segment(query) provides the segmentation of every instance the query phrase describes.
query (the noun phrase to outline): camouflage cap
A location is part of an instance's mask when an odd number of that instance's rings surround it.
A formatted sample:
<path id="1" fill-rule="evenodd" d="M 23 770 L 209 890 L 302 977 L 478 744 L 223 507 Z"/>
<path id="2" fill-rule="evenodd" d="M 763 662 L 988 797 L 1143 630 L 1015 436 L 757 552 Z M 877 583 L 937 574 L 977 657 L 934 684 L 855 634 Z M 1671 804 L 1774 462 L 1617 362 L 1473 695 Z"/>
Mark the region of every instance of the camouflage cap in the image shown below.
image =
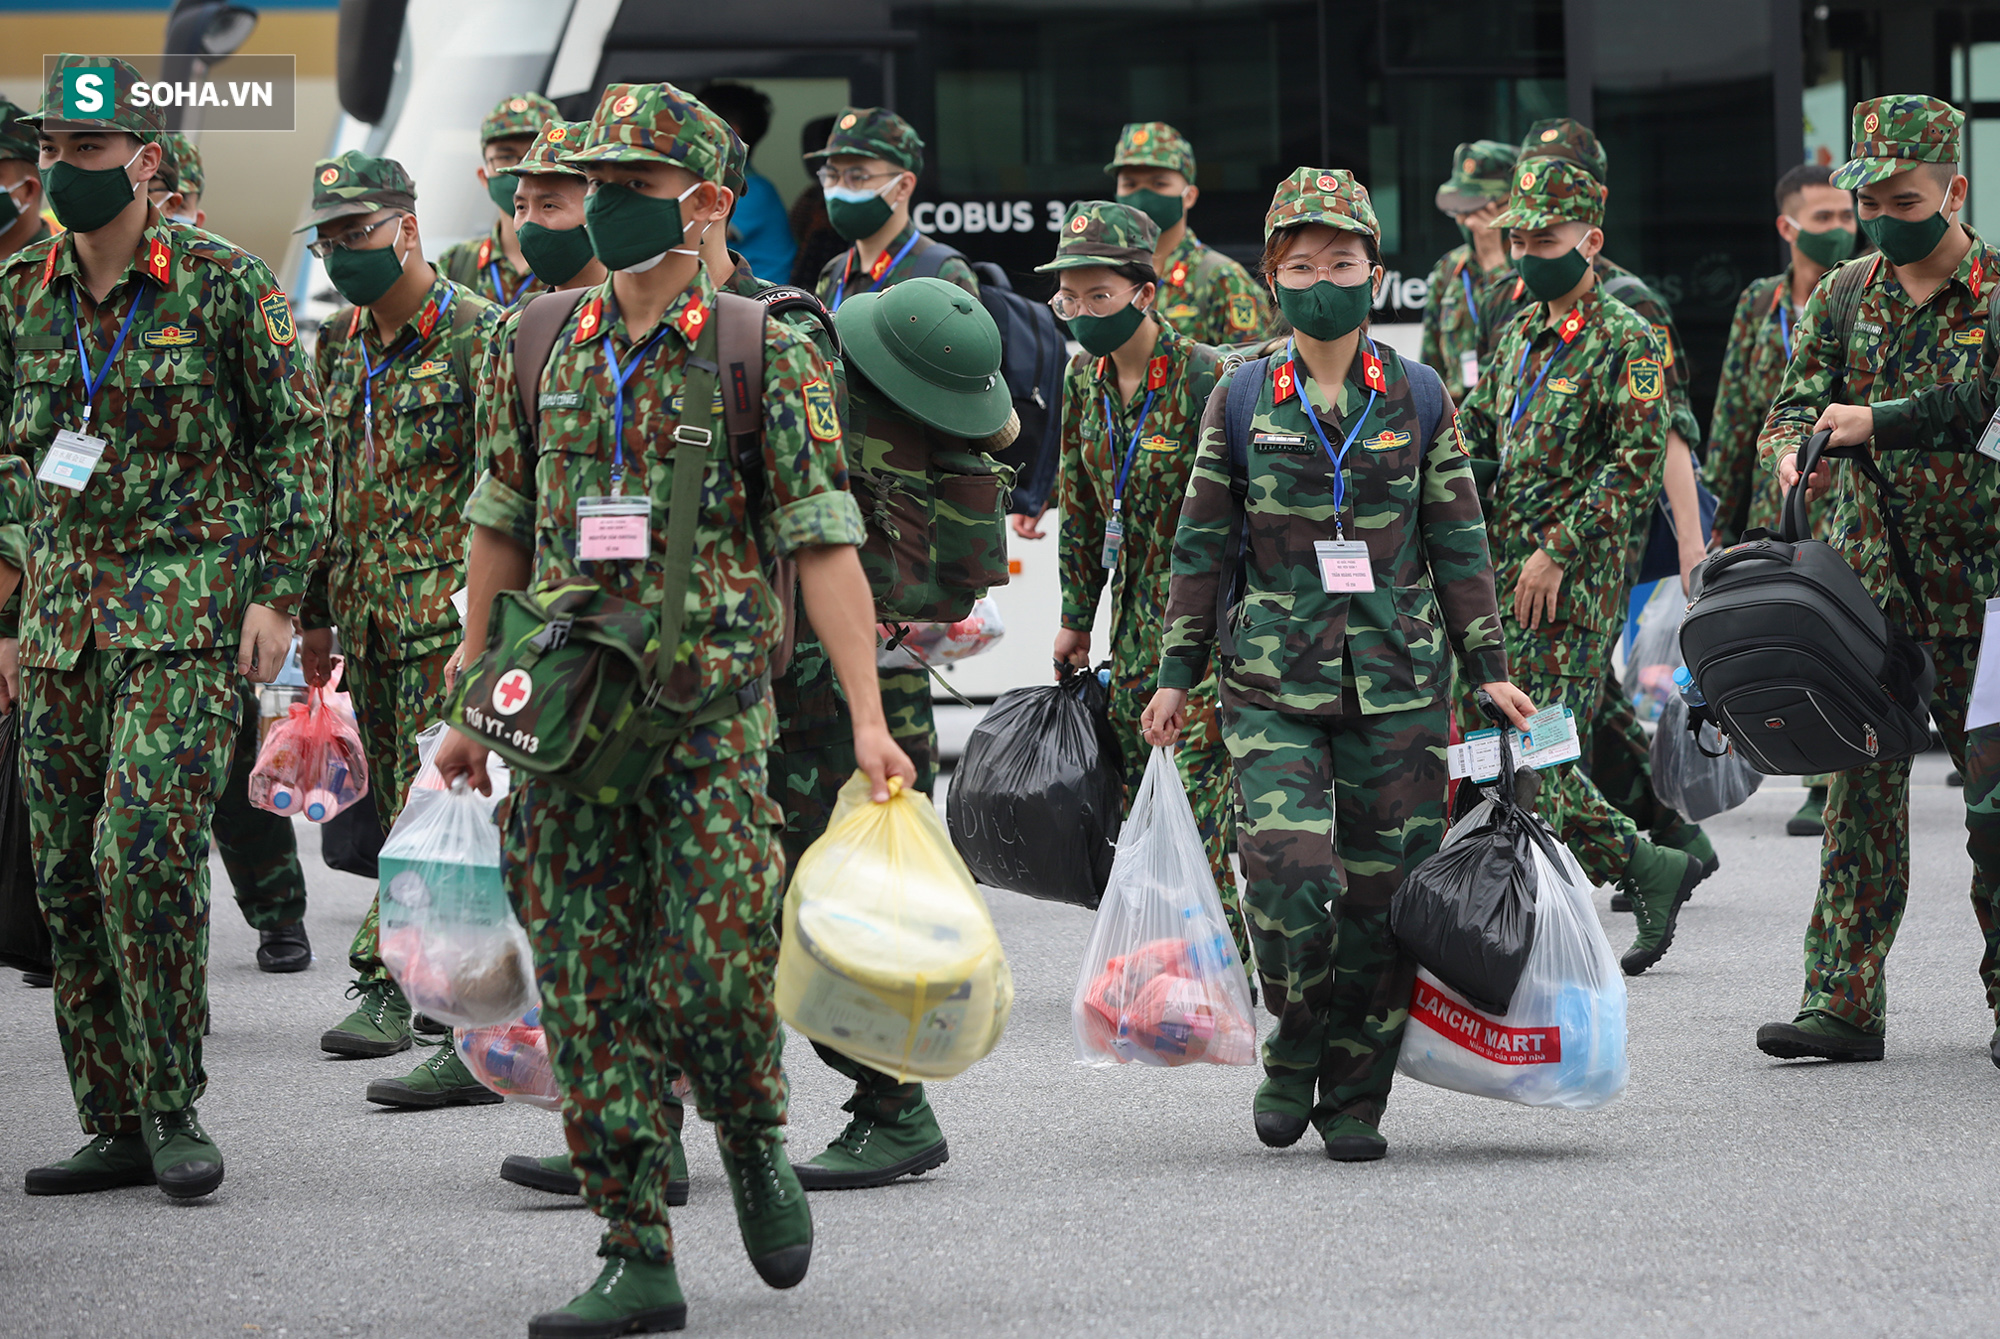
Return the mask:
<path id="1" fill-rule="evenodd" d="M 1380 226 L 1366 190 L 1348 170 L 1300 167 L 1284 180 L 1275 191 L 1265 222 L 1265 240 L 1281 229 L 1316 223 L 1380 238 Z"/>
<path id="2" fill-rule="evenodd" d="M 1562 221 L 1579 221 L 1595 227 L 1602 224 L 1608 189 L 1582 164 L 1565 159 L 1523 159 L 1518 166 L 1506 208 L 1489 226 L 1519 229 L 1543 228 Z"/>
<path id="3" fill-rule="evenodd" d="M 606 88 L 592 117 L 585 146 L 565 157 L 574 166 L 613 162 L 661 162 L 687 170 L 703 180 L 719 181 L 726 149 L 715 133 L 716 118 L 697 100 L 668 82 L 645 84 L 611 84 Z"/>
<path id="4" fill-rule="evenodd" d="M 134 85 L 144 81 L 138 70 L 129 63 L 113 57 L 64 54 L 55 58 L 44 92 L 41 112 L 25 120 L 43 130 L 74 133 L 125 131 L 139 136 L 144 142 L 152 142 L 164 128 L 157 106 L 135 107 L 130 96 Z M 71 72 L 85 70 L 112 73 L 115 88 L 89 84 L 86 76 L 73 76 Z M 73 105 L 65 105 L 65 90 L 75 79 Z"/>
<path id="5" fill-rule="evenodd" d="M 187 136 L 178 131 L 163 132 L 160 141 L 163 151 L 161 168 L 155 179 L 156 187 L 183 193 L 200 194 L 204 188 L 204 173 L 198 150 Z"/>
<path id="6" fill-rule="evenodd" d="M 294 232 L 303 232 L 340 218 L 360 216 L 387 209 L 414 211 L 417 190 L 401 164 L 391 159 L 374 157 L 351 149 L 340 156 L 315 162 L 310 214 L 307 223 Z"/>
<path id="7" fill-rule="evenodd" d="M 1573 119 L 1564 117 L 1538 120 L 1532 124 L 1520 147 L 1519 160 L 1524 162 L 1531 159 L 1561 159 L 1581 164 L 1598 183 L 1608 184 L 1608 156 L 1591 128 Z"/>
<path id="8" fill-rule="evenodd" d="M 1150 166 L 1178 171 L 1192 184 L 1196 177 L 1196 163 L 1190 144 L 1178 130 L 1163 122 L 1127 123 L 1122 129 L 1113 159 L 1105 168 L 1106 173 L 1115 173 L 1118 168 L 1128 166 Z"/>
<path id="9" fill-rule="evenodd" d="M 39 137 L 37 129 L 23 109 L 0 95 L 0 160 L 21 160 L 35 163 L 39 156 Z"/>
<path id="10" fill-rule="evenodd" d="M 841 153 L 879 159 L 895 164 L 912 173 L 921 173 L 924 165 L 924 143 L 911 126 L 899 116 L 884 108 L 846 107 L 836 119 L 825 148 L 804 156 L 809 164 Z"/>
<path id="11" fill-rule="evenodd" d="M 560 118 L 558 110 L 550 100 L 537 93 L 528 92 L 510 96 L 501 100 L 481 123 L 480 138 L 482 147 L 496 139 L 538 135 L 542 127 Z"/>
<path id="12" fill-rule="evenodd" d="M 519 164 L 494 170 L 496 175 L 560 175 L 581 178 L 585 175 L 566 160 L 566 156 L 585 143 L 589 128 L 588 123 L 552 120 L 544 124 Z"/>
<path id="13" fill-rule="evenodd" d="M 733 199 L 740 201 L 747 187 L 749 147 L 726 118 L 705 103 L 696 100 L 695 108 L 722 145 L 722 165 L 718 183 L 732 194 Z"/>
<path id="14" fill-rule="evenodd" d="M 1514 166 L 1519 155 L 1516 146 L 1493 140 L 1479 140 L 1459 145 L 1455 151 L 1451 176 L 1436 192 L 1435 201 L 1441 212 L 1455 216 L 1473 212 L 1489 204 L 1504 202 L 1511 187 Z"/>
<path id="15" fill-rule="evenodd" d="M 1834 171 L 1830 184 L 1847 191 L 1876 182 L 1923 163 L 1957 164 L 1960 160 L 1964 115 L 1945 102 L 1928 96 L 1888 95 L 1856 103 L 1853 113 L 1851 158 Z"/>
<path id="16" fill-rule="evenodd" d="M 1076 202 L 1069 207 L 1060 231 L 1055 259 L 1036 268 L 1038 273 L 1091 266 L 1113 266 L 1135 264 L 1152 268 L 1159 231 L 1157 224 L 1139 209 L 1113 201 L 1097 200 Z"/>

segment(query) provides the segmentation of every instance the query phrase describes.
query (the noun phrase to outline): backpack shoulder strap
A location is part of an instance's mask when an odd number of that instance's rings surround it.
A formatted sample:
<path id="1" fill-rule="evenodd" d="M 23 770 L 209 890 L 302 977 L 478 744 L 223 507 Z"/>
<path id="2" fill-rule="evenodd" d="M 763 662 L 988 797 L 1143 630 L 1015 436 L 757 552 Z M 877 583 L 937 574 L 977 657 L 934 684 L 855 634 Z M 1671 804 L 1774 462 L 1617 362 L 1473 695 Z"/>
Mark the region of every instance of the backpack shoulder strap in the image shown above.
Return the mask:
<path id="1" fill-rule="evenodd" d="M 717 293 L 718 345 L 726 433 L 734 440 L 761 438 L 762 426 L 766 305 L 758 299 L 724 291 Z"/>
<path id="2" fill-rule="evenodd" d="M 1411 389 L 1412 398 L 1416 406 L 1421 434 L 1420 447 L 1426 451 L 1434 439 L 1444 416 L 1445 394 L 1441 379 L 1436 371 L 1425 363 L 1404 359 L 1400 362 Z"/>
<path id="3" fill-rule="evenodd" d="M 513 351 L 516 388 L 524 418 L 531 431 L 539 433 L 539 392 L 542 375 L 560 333 L 587 290 L 579 289 L 539 294 L 523 308 L 515 330 Z"/>
<path id="4" fill-rule="evenodd" d="M 963 253 L 945 243 L 940 242 L 926 234 L 921 234 L 919 242 L 910 259 L 913 267 L 912 277 L 938 277 L 945 263 L 954 258 L 963 259 Z"/>
<path id="5" fill-rule="evenodd" d="M 1601 284 L 1603 292 L 1609 296 L 1618 297 L 1623 302 L 1623 294 L 1646 288 L 1644 281 L 1634 275 L 1628 273 L 1615 275 Z"/>
<path id="6" fill-rule="evenodd" d="M 1834 397 L 1837 402 L 1848 403 L 1847 379 L 1851 339 L 1863 293 L 1880 259 L 1879 255 L 1865 260 L 1848 261 L 1836 269 L 1830 281 L 1826 307 L 1835 334 Z"/>

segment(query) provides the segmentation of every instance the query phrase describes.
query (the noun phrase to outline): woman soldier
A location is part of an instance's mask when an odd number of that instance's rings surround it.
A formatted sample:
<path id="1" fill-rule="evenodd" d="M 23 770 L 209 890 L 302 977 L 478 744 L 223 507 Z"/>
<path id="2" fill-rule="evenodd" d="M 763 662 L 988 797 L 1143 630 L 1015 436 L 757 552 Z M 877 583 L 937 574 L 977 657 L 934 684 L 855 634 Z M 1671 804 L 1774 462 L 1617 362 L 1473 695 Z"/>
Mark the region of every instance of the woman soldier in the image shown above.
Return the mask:
<path id="1" fill-rule="evenodd" d="M 1316 1125 L 1333 1160 L 1363 1162 L 1388 1151 L 1378 1128 L 1390 1087 L 1415 969 L 1389 931 L 1389 902 L 1409 868 L 1437 850 L 1443 832 L 1450 645 L 1467 680 L 1483 686 L 1518 725 L 1533 707 L 1509 679 L 1481 510 L 1437 373 L 1371 340 L 1365 326 L 1381 276 L 1378 225 L 1366 192 L 1346 171 L 1301 168 L 1278 188 L 1266 219 L 1265 276 L 1294 334 L 1283 352 L 1225 374 L 1203 415 L 1201 445 L 1176 532 L 1159 689 L 1143 716 L 1147 740 L 1167 745 L 1187 726 L 1189 690 L 1209 674 L 1210 646 L 1221 633 L 1222 730 L 1244 802 L 1238 838 L 1258 970 L 1278 1027 L 1264 1044 L 1265 1075 L 1253 1107 L 1260 1140 L 1287 1147 Z M 1218 585 L 1235 600 L 1218 629 Z"/>
<path id="2" fill-rule="evenodd" d="M 1073 204 L 1065 218 L 1055 259 L 1037 269 L 1059 273 L 1059 289 L 1050 304 L 1083 348 L 1067 369 L 1062 407 L 1060 567 L 1062 625 L 1054 644 L 1055 660 L 1088 668 L 1095 612 L 1107 580 L 1112 590 L 1110 714 L 1123 759 L 1127 806 L 1137 792 L 1150 753 L 1141 736 L 1140 719 L 1156 677 L 1171 561 L 1171 538 L 1194 460 L 1200 411 L 1214 386 L 1221 354 L 1167 327 L 1154 309 L 1158 288 L 1153 262 L 1159 227 L 1133 206 L 1103 200 Z M 1176 757 L 1242 961 L 1251 962 L 1228 852 L 1234 843 L 1229 766 L 1215 714 L 1215 680 L 1207 677 L 1186 712 L 1191 728 Z"/>

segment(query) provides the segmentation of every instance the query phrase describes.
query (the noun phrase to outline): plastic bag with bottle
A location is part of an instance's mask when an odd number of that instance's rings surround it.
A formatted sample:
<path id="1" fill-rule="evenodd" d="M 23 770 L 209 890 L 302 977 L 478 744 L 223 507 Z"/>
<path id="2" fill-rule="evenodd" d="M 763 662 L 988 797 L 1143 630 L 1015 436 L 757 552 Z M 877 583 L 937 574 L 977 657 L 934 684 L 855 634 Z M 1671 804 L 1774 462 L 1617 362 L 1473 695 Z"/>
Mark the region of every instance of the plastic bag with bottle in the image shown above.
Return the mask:
<path id="1" fill-rule="evenodd" d="M 266 732 L 248 783 L 248 798 L 254 807 L 285 816 L 301 816 L 322 824 L 360 800 L 369 790 L 368 768 L 349 696 L 338 690 L 343 665 L 337 663 L 327 684 L 306 689 L 305 701 L 290 704 L 284 717 L 275 721 Z"/>
<path id="2" fill-rule="evenodd" d="M 453 1028 L 454 1043 L 467 1068 L 482 1085 L 508 1099 L 548 1109 L 559 1109 L 561 1097 L 552 1072 L 545 1033 L 540 1023 L 539 1006 L 512 1022 L 479 1028 Z"/>

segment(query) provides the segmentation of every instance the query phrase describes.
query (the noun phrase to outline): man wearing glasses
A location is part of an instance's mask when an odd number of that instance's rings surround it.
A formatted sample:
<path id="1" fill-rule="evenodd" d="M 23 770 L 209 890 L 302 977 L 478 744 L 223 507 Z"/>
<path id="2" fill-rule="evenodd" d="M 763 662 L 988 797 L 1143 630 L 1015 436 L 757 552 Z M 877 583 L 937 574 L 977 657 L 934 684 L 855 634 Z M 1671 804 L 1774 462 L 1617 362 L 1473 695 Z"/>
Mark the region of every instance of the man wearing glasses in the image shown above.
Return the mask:
<path id="1" fill-rule="evenodd" d="M 904 119 L 883 108 L 847 108 L 837 117 L 825 148 L 806 157 L 809 163 L 816 161 L 830 224 L 851 246 L 828 262 L 815 284 L 817 296 L 832 310 L 857 293 L 881 291 L 905 279 L 922 276 L 942 278 L 977 296 L 979 284 L 968 262 L 958 252 L 918 231 L 909 220 L 913 196 L 923 165 L 924 142 Z"/>
<path id="2" fill-rule="evenodd" d="M 474 415 L 477 367 L 502 313 L 497 306 L 437 273 L 423 257 L 413 183 L 398 162 L 352 151 L 314 165 L 311 252 L 323 260 L 332 285 L 353 305 L 330 316 L 320 330 L 314 358 L 326 398 L 325 443 L 334 474 L 332 540 L 302 609 L 302 667 L 309 685 L 329 681 L 333 627 L 339 627 L 344 687 L 352 696 L 369 766 L 371 793 L 384 823 L 392 819 L 417 768 L 414 735 L 443 712 L 447 663 L 461 638 L 451 595 L 463 585 L 463 508 L 477 473 Z M 372 904 L 349 950 L 356 1008 L 320 1039 L 323 1051 L 354 1057 L 390 1056 L 412 1045 L 410 1007 L 380 960 L 377 907 Z M 366 1097 L 385 1106 L 420 1107 L 499 1101 L 466 1071 L 446 1032 L 437 1051 L 406 1078 L 371 1082 Z"/>

